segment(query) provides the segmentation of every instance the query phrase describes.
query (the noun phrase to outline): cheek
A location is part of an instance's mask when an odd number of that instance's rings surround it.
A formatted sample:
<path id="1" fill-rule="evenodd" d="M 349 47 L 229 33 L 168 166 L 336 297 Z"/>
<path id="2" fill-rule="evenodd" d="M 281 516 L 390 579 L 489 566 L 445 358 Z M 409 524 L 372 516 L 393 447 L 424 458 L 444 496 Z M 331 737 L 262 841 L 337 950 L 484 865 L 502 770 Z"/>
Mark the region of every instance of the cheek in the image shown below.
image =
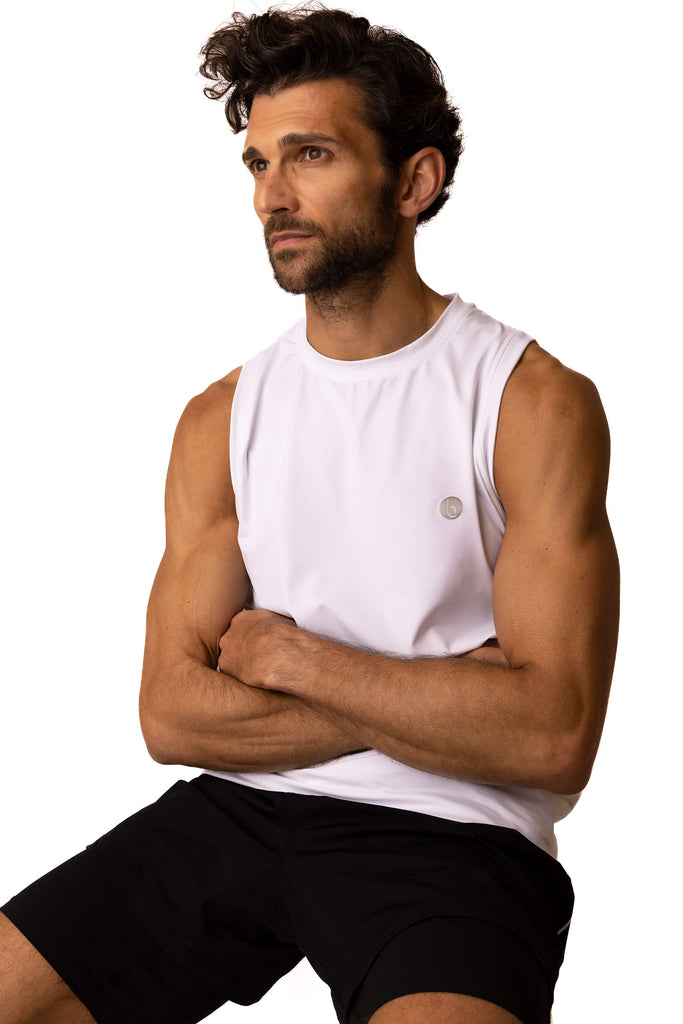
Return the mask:
<path id="1" fill-rule="evenodd" d="M 361 184 L 345 182 L 321 188 L 309 196 L 311 216 L 322 224 L 332 228 L 348 227 L 349 223 L 353 222 L 370 208 L 372 201 L 371 196 Z"/>

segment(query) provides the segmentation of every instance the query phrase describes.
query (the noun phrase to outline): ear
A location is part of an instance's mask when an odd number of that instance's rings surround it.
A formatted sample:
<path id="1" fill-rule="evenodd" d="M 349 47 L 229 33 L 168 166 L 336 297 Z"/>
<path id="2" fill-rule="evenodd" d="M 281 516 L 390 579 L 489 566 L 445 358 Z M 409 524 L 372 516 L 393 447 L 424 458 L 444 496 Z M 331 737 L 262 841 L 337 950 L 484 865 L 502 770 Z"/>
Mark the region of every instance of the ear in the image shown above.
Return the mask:
<path id="1" fill-rule="evenodd" d="M 438 196 L 442 189 L 446 171 L 444 158 L 440 150 L 434 147 L 427 147 L 417 152 L 403 164 L 401 174 L 398 207 L 398 212 L 406 218 L 417 217 L 423 210 L 427 209 Z"/>

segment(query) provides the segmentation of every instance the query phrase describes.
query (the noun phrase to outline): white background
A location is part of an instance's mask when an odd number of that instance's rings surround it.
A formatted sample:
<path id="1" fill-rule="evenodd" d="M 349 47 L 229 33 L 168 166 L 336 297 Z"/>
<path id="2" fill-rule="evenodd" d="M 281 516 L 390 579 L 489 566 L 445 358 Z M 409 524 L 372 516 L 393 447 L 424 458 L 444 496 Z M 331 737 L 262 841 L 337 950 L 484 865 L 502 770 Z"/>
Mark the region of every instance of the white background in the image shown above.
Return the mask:
<path id="1" fill-rule="evenodd" d="M 5 15 L 2 37 L 3 183 L 2 565 L 0 902 L 158 794 L 184 772 L 151 763 L 138 731 L 136 708 L 146 600 L 163 545 L 163 484 L 173 428 L 188 398 L 262 347 L 301 313 L 301 300 L 281 295 L 271 279 L 245 173 L 219 104 L 204 99 L 196 55 L 206 38 L 234 9 L 216 0 L 120 0 L 115 4 L 26 0 Z M 544 346 L 597 381 L 611 423 L 614 450 L 610 505 L 624 576 L 621 645 L 603 743 L 589 790 L 559 832 L 561 855 L 577 889 L 577 908 L 554 1014 L 555 1024 L 672 1020 L 679 1011 L 679 688 L 679 366 L 680 124 L 674 3 L 469 0 L 449 3 L 367 0 L 359 10 L 376 22 L 397 26 L 432 51 L 464 116 L 467 145 L 452 200 L 418 240 L 422 275 L 435 289 L 458 292 L 495 316 L 535 335 Z M 225 1007 L 211 1020 L 324 1024 L 335 1020 L 324 986 L 303 966 L 254 1008 Z"/>

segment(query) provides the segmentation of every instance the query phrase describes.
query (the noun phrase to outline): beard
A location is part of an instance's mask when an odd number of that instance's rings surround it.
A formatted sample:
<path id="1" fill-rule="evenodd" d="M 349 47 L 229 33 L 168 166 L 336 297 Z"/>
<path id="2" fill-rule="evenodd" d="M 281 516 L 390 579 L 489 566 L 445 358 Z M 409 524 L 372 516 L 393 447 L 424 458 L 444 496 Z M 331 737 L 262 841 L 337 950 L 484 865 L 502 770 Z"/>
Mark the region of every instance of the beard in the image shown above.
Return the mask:
<path id="1" fill-rule="evenodd" d="M 398 217 L 393 203 L 395 184 L 393 179 L 385 181 L 376 194 L 373 212 L 331 238 L 316 222 L 298 220 L 292 216 L 271 217 L 265 227 L 265 240 L 272 269 L 278 285 L 288 293 L 314 295 L 320 301 L 331 298 L 352 285 L 366 290 L 368 286 L 379 287 L 384 277 L 387 264 L 395 251 L 398 232 Z M 318 240 L 312 253 L 289 250 L 273 251 L 270 239 L 274 233 L 283 231 L 301 231 Z"/>

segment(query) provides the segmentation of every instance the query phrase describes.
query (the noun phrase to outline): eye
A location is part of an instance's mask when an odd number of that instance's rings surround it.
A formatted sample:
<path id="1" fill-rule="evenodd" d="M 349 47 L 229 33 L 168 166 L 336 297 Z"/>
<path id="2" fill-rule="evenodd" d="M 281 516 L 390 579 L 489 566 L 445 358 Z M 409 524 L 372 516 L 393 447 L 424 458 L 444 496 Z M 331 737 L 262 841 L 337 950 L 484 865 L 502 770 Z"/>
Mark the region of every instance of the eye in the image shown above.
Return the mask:
<path id="1" fill-rule="evenodd" d="M 267 168 L 267 161 L 262 158 L 257 158 L 248 163 L 248 167 L 249 171 L 254 175 L 262 174 Z"/>
<path id="2" fill-rule="evenodd" d="M 323 148 L 316 146 L 308 146 L 302 152 L 304 162 L 312 162 L 322 159 L 326 152 Z"/>

